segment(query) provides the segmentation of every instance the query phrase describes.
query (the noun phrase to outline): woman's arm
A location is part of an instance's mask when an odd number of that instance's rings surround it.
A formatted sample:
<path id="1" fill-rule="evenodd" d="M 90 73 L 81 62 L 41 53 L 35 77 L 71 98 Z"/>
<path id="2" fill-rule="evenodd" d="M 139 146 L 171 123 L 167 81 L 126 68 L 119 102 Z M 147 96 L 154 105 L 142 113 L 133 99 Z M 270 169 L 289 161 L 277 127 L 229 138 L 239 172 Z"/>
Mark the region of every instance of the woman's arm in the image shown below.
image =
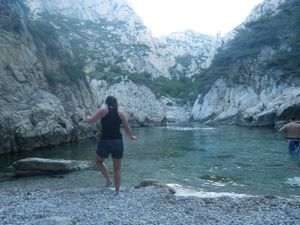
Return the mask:
<path id="1" fill-rule="evenodd" d="M 123 114 L 124 113 L 119 112 L 119 115 L 122 121 L 122 123 L 127 134 L 129 138 L 133 139 L 133 140 L 137 138 L 133 135 L 131 128 L 129 126 L 127 119 Z"/>
<path id="2" fill-rule="evenodd" d="M 285 137 L 286 136 L 287 126 L 288 125 L 285 125 L 281 128 L 280 128 L 278 132 L 282 134 L 280 135 L 283 135 Z"/>
<path id="3" fill-rule="evenodd" d="M 86 122 L 90 124 L 93 123 L 102 118 L 107 114 L 107 110 L 106 109 L 103 109 L 99 110 L 93 117 L 90 112 L 86 112 Z"/>

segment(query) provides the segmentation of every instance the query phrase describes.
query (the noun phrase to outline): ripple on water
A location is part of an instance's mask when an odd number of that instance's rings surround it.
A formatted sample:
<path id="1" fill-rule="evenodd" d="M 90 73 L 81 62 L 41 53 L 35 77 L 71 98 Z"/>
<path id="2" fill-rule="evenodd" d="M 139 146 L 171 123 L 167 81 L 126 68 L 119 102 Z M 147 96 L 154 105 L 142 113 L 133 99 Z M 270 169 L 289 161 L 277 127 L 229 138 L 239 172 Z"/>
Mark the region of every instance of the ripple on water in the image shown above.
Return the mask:
<path id="1" fill-rule="evenodd" d="M 235 178 L 221 176 L 215 175 L 203 175 L 199 177 L 200 179 L 211 182 L 215 182 L 228 183 L 236 182 L 239 180 Z"/>
<path id="2" fill-rule="evenodd" d="M 299 188 L 300 188 L 300 177 L 295 177 L 291 178 L 287 178 L 287 181 L 285 183 L 292 187 Z"/>
<path id="3" fill-rule="evenodd" d="M 279 168 L 286 167 L 286 164 L 280 163 L 275 163 L 267 165 L 268 167 L 273 168 Z"/>
<path id="4" fill-rule="evenodd" d="M 235 158 L 234 157 L 232 154 L 223 154 L 223 155 L 209 156 L 209 158 L 220 160 L 223 160 Z"/>
<path id="5" fill-rule="evenodd" d="M 240 168 L 252 167 L 254 166 L 248 163 L 240 162 L 234 162 L 234 164 L 238 166 Z"/>
<path id="6" fill-rule="evenodd" d="M 207 150 L 203 148 L 195 148 L 194 150 L 198 152 L 207 152 Z"/>
<path id="7" fill-rule="evenodd" d="M 216 128 L 210 127 L 204 127 L 206 128 L 200 127 L 170 127 L 166 126 L 168 127 L 163 127 L 163 129 L 166 129 L 178 131 L 195 131 L 197 130 L 210 131 L 216 130 Z"/>

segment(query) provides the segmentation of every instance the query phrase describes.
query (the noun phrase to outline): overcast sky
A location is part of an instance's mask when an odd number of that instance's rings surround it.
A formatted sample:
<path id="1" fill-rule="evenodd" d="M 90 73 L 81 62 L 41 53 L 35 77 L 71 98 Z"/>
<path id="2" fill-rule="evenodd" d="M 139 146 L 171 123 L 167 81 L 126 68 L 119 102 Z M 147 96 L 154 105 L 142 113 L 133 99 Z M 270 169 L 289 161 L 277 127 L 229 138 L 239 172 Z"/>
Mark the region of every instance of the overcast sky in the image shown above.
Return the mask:
<path id="1" fill-rule="evenodd" d="M 184 31 L 182 30 L 190 29 L 205 34 L 215 35 L 219 30 L 222 36 L 244 21 L 251 11 L 253 7 L 262 2 L 264 0 L 126 0 L 131 3 L 135 11 L 143 20 L 145 25 L 151 30 L 153 35 L 157 37 L 167 35 L 173 32 Z"/>

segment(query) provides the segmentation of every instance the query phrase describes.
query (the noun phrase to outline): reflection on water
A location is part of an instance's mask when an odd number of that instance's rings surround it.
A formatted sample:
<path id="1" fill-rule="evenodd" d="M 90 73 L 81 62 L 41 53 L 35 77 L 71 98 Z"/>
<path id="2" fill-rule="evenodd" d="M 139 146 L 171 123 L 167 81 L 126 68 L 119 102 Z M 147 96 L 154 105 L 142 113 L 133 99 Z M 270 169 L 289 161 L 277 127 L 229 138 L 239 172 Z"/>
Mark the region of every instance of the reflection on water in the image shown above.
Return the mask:
<path id="1" fill-rule="evenodd" d="M 273 129 L 267 128 L 255 128 L 228 126 L 212 127 L 184 125 L 180 126 L 141 128 L 134 128 L 134 132 L 139 140 L 131 141 L 124 136 L 125 152 L 122 168 L 123 186 L 134 186 L 142 180 L 149 178 L 156 179 L 166 183 L 171 183 L 191 188 L 195 190 L 221 193 L 225 192 L 255 195 L 300 196 L 300 184 L 299 180 L 300 162 L 298 155 L 292 155 L 288 154 L 285 140 Z M 68 144 L 49 149 L 1 157 L 1 169 L 5 168 L 13 161 L 19 158 L 30 157 L 44 157 L 94 161 L 97 140 L 91 139 L 75 144 Z M 81 179 L 89 183 L 88 179 L 101 179 L 98 172 L 94 171 L 90 176 L 82 175 Z M 111 160 L 107 160 L 107 164 L 111 170 Z"/>

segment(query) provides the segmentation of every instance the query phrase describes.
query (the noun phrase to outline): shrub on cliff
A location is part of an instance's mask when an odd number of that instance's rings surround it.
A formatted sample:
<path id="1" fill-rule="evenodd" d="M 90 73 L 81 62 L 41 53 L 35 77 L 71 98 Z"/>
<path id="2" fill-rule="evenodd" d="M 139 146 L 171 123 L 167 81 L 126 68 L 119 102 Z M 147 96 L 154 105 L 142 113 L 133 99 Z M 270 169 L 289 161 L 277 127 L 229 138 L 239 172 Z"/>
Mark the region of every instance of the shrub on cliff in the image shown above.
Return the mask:
<path id="1" fill-rule="evenodd" d="M 288 75 L 295 76 L 299 76 L 300 72 L 300 2 L 297 0 L 288 0 L 279 7 L 279 12 L 273 16 L 268 16 L 268 15 L 253 22 L 246 24 L 245 29 L 241 29 L 233 39 L 227 43 L 226 47 L 219 49 L 218 53 L 214 58 L 210 67 L 201 73 L 195 76 L 195 82 L 201 92 L 206 92 L 216 79 L 223 77 L 229 79 L 234 83 L 239 83 L 241 79 L 238 78 L 244 76 L 244 77 L 251 76 L 253 72 L 249 68 L 254 66 L 259 70 L 274 68 L 282 71 Z M 261 65 L 258 65 L 258 56 L 265 47 L 270 47 L 277 52 L 269 59 L 265 62 L 261 62 Z M 286 46 L 285 49 L 281 47 Z"/>

